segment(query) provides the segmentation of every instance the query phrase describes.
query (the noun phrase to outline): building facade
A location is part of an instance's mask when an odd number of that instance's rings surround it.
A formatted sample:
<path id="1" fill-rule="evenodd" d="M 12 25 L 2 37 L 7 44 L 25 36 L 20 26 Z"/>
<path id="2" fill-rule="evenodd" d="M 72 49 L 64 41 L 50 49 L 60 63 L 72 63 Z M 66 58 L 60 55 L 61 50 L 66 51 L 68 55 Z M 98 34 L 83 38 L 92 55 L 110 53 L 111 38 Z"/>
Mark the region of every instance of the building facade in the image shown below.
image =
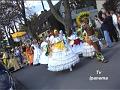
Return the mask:
<path id="1" fill-rule="evenodd" d="M 99 12 L 103 7 L 103 4 L 107 1 L 105 0 L 96 0 L 96 5 Z"/>

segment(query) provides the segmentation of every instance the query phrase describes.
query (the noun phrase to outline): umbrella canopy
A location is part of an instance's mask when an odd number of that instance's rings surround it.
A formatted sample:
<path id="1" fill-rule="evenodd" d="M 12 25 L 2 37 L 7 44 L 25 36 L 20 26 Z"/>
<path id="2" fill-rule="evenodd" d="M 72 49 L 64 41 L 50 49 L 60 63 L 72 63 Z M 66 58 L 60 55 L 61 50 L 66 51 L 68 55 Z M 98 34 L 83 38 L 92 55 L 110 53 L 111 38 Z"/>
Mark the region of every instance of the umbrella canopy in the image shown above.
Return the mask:
<path id="1" fill-rule="evenodd" d="M 25 32 L 17 32 L 11 35 L 13 36 L 11 37 L 16 38 L 21 37 L 25 35 L 27 33 Z"/>

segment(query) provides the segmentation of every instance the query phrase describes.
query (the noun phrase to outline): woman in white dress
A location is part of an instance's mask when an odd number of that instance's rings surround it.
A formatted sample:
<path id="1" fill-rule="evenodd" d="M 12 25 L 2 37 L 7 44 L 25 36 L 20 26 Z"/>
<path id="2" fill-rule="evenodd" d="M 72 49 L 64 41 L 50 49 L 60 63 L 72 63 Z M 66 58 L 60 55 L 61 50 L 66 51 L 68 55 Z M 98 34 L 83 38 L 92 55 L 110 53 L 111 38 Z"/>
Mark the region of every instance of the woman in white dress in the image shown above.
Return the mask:
<path id="1" fill-rule="evenodd" d="M 48 48 L 48 43 L 45 41 L 44 40 L 41 44 L 41 48 L 42 52 L 40 57 L 41 59 L 40 60 L 40 64 L 48 64 L 49 57 L 47 56 L 49 55 Z"/>
<path id="2" fill-rule="evenodd" d="M 54 38 L 52 39 L 52 43 L 50 43 L 51 49 L 51 53 L 49 57 L 48 68 L 49 71 L 60 71 L 68 69 L 70 69 L 71 72 L 72 70 L 72 66 L 73 66 L 80 61 L 79 56 L 76 54 L 72 52 L 70 52 L 72 51 L 68 49 L 70 48 L 66 48 L 64 43 L 62 39 L 61 41 L 61 38 L 60 38 L 57 30 L 54 30 L 54 34 L 55 34 Z"/>
<path id="3" fill-rule="evenodd" d="M 41 51 L 39 47 L 39 46 L 35 40 L 31 46 L 32 47 L 34 52 L 33 59 L 33 65 L 37 65 L 40 64 L 40 59 L 41 61 L 40 57 L 41 55 Z"/>
<path id="4" fill-rule="evenodd" d="M 78 28 L 77 33 L 78 38 L 81 40 L 82 40 L 82 53 L 83 57 L 93 57 L 95 54 L 95 50 L 93 46 L 88 44 L 89 43 L 85 42 L 85 39 L 87 39 L 87 37 L 83 35 L 88 34 L 85 32 L 83 32 L 82 26 L 81 28 Z"/>

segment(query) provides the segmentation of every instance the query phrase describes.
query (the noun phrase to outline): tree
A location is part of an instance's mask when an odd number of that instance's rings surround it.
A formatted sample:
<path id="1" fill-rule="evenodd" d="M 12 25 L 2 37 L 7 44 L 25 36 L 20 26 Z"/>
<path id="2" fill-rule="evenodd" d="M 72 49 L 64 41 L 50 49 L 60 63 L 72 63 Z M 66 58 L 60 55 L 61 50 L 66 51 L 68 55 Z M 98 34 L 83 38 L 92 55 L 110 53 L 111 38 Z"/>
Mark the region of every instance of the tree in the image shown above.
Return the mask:
<path id="1" fill-rule="evenodd" d="M 26 14 L 25 9 L 24 0 L 16 0 L 16 3 L 20 12 L 22 17 L 24 21 L 24 23 L 27 28 L 27 32 L 30 32 L 28 21 L 27 17 L 26 19 Z"/>
<path id="2" fill-rule="evenodd" d="M 19 11 L 15 2 L 15 1 L 6 0 L 2 0 L 1 2 L 0 0 L 0 12 L 1 10 L 0 15 L 0 27 L 1 25 L 0 29 L 2 29 L 6 35 L 8 39 L 9 43 L 10 43 L 11 40 L 12 42 L 12 37 L 10 31 L 13 30 L 11 31 L 16 32 L 14 30 L 16 26 L 16 22 L 18 22 L 18 17 L 19 19 L 21 15 Z"/>
<path id="3" fill-rule="evenodd" d="M 31 18 L 27 20 L 27 24 L 29 24 L 30 30 L 33 32 L 31 33 L 34 38 L 37 38 L 36 32 L 40 31 L 39 30 L 39 18 L 37 14 L 36 13 L 30 17 Z M 24 24 L 20 24 L 20 29 L 21 31 L 25 31 L 29 28 Z"/>
<path id="4" fill-rule="evenodd" d="M 51 0 L 47 0 L 48 3 L 52 13 L 58 21 L 62 23 L 64 25 L 65 29 L 65 31 L 66 29 L 68 36 L 71 29 L 72 24 L 71 13 L 70 9 L 69 0 L 65 0 L 59 1 L 63 3 L 64 8 L 65 12 L 64 11 L 65 17 L 62 17 L 56 10 L 53 5 Z"/>

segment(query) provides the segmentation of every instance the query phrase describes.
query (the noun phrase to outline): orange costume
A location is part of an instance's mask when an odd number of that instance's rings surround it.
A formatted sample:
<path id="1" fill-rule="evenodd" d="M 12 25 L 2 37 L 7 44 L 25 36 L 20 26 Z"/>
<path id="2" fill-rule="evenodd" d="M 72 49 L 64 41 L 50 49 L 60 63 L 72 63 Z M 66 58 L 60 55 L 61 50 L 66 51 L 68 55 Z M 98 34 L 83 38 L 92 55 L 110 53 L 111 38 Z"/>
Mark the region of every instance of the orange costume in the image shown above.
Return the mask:
<path id="1" fill-rule="evenodd" d="M 30 66 L 33 62 L 33 54 L 34 56 L 32 49 L 30 47 L 26 47 L 26 53 L 27 61 L 28 59 Z"/>

